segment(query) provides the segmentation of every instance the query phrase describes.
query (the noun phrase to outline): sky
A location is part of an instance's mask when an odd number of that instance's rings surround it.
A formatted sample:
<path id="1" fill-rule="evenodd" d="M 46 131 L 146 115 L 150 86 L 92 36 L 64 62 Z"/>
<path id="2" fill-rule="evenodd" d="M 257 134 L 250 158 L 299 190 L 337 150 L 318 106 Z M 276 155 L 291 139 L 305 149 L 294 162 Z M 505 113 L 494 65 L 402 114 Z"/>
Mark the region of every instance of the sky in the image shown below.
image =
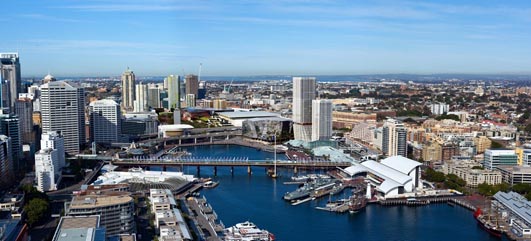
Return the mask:
<path id="1" fill-rule="evenodd" d="M 49 72 L 57 76 L 118 76 L 129 66 L 139 76 L 197 73 L 202 62 L 202 75 L 240 76 L 245 75 L 330 75 L 404 73 L 415 74 L 454 73 L 487 74 L 531 74 L 531 0 L 434 0 L 417 1 L 389 0 L 130 0 L 25 0 L 21 1 L 2 1 L 0 52 L 19 52 L 23 77 L 41 77 Z"/>

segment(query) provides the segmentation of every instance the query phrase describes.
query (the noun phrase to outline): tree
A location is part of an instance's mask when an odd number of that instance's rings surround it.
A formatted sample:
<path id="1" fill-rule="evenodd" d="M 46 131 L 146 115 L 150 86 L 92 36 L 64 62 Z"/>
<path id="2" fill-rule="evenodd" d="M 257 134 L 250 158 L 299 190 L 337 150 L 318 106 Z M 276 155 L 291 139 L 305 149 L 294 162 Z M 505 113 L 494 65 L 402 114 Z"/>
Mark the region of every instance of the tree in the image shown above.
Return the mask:
<path id="1" fill-rule="evenodd" d="M 491 148 L 494 149 L 498 148 L 502 148 L 504 147 L 501 143 L 494 141 L 492 141 Z"/>
<path id="2" fill-rule="evenodd" d="M 524 130 L 528 133 L 531 133 L 531 123 L 529 124 L 527 124 Z"/>
<path id="3" fill-rule="evenodd" d="M 445 114 L 438 116 L 434 119 L 441 121 L 439 120 L 447 119 L 451 119 L 456 121 L 460 121 L 460 120 L 459 116 L 455 115 L 456 114 L 452 114 L 446 115 L 448 114 Z"/>
<path id="4" fill-rule="evenodd" d="M 513 184 L 512 190 L 515 192 L 522 194 L 527 194 L 531 193 L 531 184 L 523 183 L 519 183 L 514 185 Z"/>
<path id="5" fill-rule="evenodd" d="M 445 177 L 444 173 L 435 171 L 431 168 L 427 168 L 424 174 L 424 179 L 430 182 L 444 182 L 446 178 Z"/>
<path id="6" fill-rule="evenodd" d="M 30 226 L 32 226 L 36 223 L 40 221 L 45 217 L 48 212 L 49 208 L 49 204 L 46 200 L 39 198 L 35 198 L 31 200 L 30 199 L 29 203 L 24 206 L 24 211 L 26 212 L 27 216 L 27 221 Z"/>

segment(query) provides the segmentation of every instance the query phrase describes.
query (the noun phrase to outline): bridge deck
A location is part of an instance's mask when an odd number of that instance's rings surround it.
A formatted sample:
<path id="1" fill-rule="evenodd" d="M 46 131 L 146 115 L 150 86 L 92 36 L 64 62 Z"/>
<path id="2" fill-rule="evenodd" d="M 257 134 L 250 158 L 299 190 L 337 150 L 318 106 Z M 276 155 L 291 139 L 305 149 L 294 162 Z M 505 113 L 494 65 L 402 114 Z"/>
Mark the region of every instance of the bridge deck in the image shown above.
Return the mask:
<path id="1" fill-rule="evenodd" d="M 153 161 L 125 160 L 112 161 L 112 165 L 123 166 L 249 166 L 268 167 L 272 167 L 275 165 L 274 161 L 268 160 L 246 160 L 242 161 L 238 160 L 232 161 L 231 160 L 227 161 L 199 161 L 195 160 L 189 161 L 182 160 L 168 161 L 163 161 L 159 160 Z M 353 164 L 349 162 L 336 162 L 314 161 L 277 161 L 276 166 L 279 167 L 347 167 Z"/>

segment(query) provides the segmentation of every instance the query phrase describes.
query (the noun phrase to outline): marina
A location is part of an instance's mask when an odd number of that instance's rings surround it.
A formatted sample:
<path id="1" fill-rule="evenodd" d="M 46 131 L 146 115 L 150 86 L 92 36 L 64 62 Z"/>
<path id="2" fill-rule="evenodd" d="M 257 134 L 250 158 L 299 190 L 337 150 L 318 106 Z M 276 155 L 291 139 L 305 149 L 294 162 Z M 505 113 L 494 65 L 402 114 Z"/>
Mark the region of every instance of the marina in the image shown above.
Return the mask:
<path id="1" fill-rule="evenodd" d="M 435 240 L 499 240 L 483 230 L 471 216 L 472 212 L 457 202 L 468 204 L 472 201 L 461 198 L 454 199 L 442 197 L 436 203 L 430 200 L 430 204 L 412 208 L 402 204 L 394 204 L 388 203 L 385 208 L 380 205 L 367 205 L 364 210 L 354 215 L 338 215 L 334 213 L 317 211 L 315 207 L 324 207 L 328 201 L 327 198 L 306 201 L 294 206 L 282 199 L 284 194 L 294 190 L 294 185 L 284 185 L 283 182 L 289 182 L 294 174 L 286 170 L 281 171 L 282 176 L 277 179 L 272 179 L 264 172 L 256 171 L 253 176 L 248 176 L 244 169 L 234 169 L 233 173 L 227 168 L 220 168 L 217 175 L 220 185 L 213 189 L 203 189 L 202 193 L 215 208 L 218 215 L 225 223 L 239 223 L 243 220 L 250 220 L 259 227 L 273 232 L 278 240 L 326 240 L 349 241 L 354 237 L 358 240 Z M 214 147 L 201 146 L 186 150 L 192 153 L 204 153 L 210 151 L 214 153 L 223 151 L 233 154 L 249 155 L 253 158 L 272 158 L 273 154 L 261 152 L 247 148 L 218 146 Z M 186 174 L 195 174 L 195 168 L 184 168 Z M 301 230 L 313 230 L 312 235 L 301 234 Z M 453 207 L 447 205 L 448 200 L 457 204 Z M 212 169 L 204 168 L 203 173 L 211 173 Z M 285 220 L 289 220 L 290 225 L 286 225 Z M 385 218 L 385 222 L 381 222 L 381 218 Z M 252 197 L 247 194 L 253 192 Z"/>

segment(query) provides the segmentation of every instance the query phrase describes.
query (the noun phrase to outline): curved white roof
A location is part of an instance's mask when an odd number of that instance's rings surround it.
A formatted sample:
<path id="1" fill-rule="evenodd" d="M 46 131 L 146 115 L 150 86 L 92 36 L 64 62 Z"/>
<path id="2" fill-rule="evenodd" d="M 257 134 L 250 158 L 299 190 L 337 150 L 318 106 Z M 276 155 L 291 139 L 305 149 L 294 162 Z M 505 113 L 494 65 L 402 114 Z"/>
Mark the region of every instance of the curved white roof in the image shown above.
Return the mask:
<path id="1" fill-rule="evenodd" d="M 402 185 L 392 180 L 388 179 L 387 179 L 383 182 L 382 182 L 380 186 L 376 188 L 378 189 L 384 193 L 387 194 L 391 191 L 400 187 L 404 185 Z"/>
<path id="2" fill-rule="evenodd" d="M 357 164 L 355 164 L 351 166 L 344 169 L 344 171 L 348 173 L 348 174 L 352 176 L 359 173 L 366 172 L 367 172 L 367 170 L 364 166 Z"/>
<path id="3" fill-rule="evenodd" d="M 421 165 L 421 163 L 405 157 L 401 156 L 392 156 L 381 160 L 381 163 L 396 170 L 405 174 L 409 174 L 413 169 Z"/>
<path id="4" fill-rule="evenodd" d="M 375 161 L 370 160 L 362 163 L 360 164 L 367 168 L 368 168 L 370 172 L 375 174 L 385 179 L 386 180 L 392 180 L 402 185 L 404 185 L 409 181 L 411 181 L 411 177 L 403 173 L 392 168 L 382 164 Z"/>

